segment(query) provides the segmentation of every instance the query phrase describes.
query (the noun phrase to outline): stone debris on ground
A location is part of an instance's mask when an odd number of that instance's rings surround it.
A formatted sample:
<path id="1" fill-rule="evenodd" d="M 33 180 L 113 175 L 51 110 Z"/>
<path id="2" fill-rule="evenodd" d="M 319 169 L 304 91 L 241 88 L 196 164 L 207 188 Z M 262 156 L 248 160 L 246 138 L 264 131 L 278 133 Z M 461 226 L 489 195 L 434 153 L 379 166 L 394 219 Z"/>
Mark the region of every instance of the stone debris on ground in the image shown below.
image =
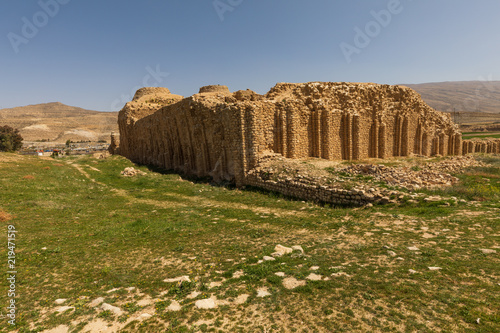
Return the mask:
<path id="1" fill-rule="evenodd" d="M 123 313 L 123 311 L 118 307 L 111 305 L 107 303 L 102 303 L 101 305 L 101 309 L 104 311 L 109 311 L 113 313 L 113 314 L 117 316 L 121 316 Z"/>
<path id="2" fill-rule="evenodd" d="M 174 311 L 172 312 L 180 311 L 182 307 L 181 306 L 178 301 L 174 300 L 173 300 L 169 306 L 167 308 L 168 311 Z"/>
<path id="3" fill-rule="evenodd" d="M 304 286 L 306 285 L 306 281 L 302 280 L 297 280 L 296 278 L 292 277 L 288 277 L 284 279 L 283 278 L 282 284 L 283 282 L 283 286 L 287 289 L 294 289 L 300 286 Z"/>
<path id="4" fill-rule="evenodd" d="M 126 177 L 133 177 L 139 175 L 145 175 L 145 173 L 143 171 L 135 169 L 134 167 L 127 167 L 121 172 L 121 176 L 122 175 Z"/>
<path id="5" fill-rule="evenodd" d="M 181 277 L 173 278 L 167 278 L 162 281 L 169 283 L 178 282 L 191 282 L 189 276 L 179 276 Z"/>
<path id="6" fill-rule="evenodd" d="M 62 313 L 67 311 L 70 310 L 75 310 L 75 307 L 69 306 L 63 306 L 59 307 L 56 311 L 59 313 Z"/>
<path id="7" fill-rule="evenodd" d="M 484 254 L 493 254 L 497 253 L 497 251 L 492 249 L 480 249 L 480 251 Z"/>
<path id="8" fill-rule="evenodd" d="M 257 297 L 263 298 L 264 297 L 269 296 L 272 294 L 268 291 L 267 287 L 262 287 L 257 289 Z"/>
<path id="9" fill-rule="evenodd" d="M 104 302 L 104 298 L 102 297 L 98 297 L 88 304 L 89 307 L 95 307 L 99 305 Z"/>
<path id="10" fill-rule="evenodd" d="M 322 276 L 314 273 L 310 273 L 306 278 L 307 280 L 316 281 L 320 281 L 322 280 Z"/>
<path id="11" fill-rule="evenodd" d="M 437 271 L 443 269 L 440 267 L 428 267 L 429 270 L 433 271 Z"/>
<path id="12" fill-rule="evenodd" d="M 249 296 L 248 294 L 242 294 L 238 296 L 234 301 L 235 304 L 238 305 L 243 304 L 248 300 Z"/>
<path id="13" fill-rule="evenodd" d="M 283 246 L 279 244 L 277 245 L 276 245 L 274 250 L 275 252 L 271 255 L 276 256 L 280 256 L 292 253 L 293 252 L 293 248 Z"/>
<path id="14" fill-rule="evenodd" d="M 327 170 L 315 167 L 313 163 L 300 163 L 295 160 L 286 158 L 279 154 L 268 154 L 260 157 L 258 166 L 249 172 L 249 176 L 255 178 L 266 189 L 279 191 L 292 196 L 308 200 L 361 205 L 366 205 L 374 203 L 387 204 L 406 200 L 411 203 L 418 203 L 419 196 L 428 201 L 443 201 L 452 200 L 459 202 L 456 198 L 445 198 L 438 196 L 430 196 L 428 200 L 424 193 L 411 193 L 419 189 L 430 189 L 438 187 L 451 186 L 456 183 L 459 179 L 449 174 L 463 172 L 469 167 L 487 166 L 484 162 L 479 161 L 473 156 L 449 156 L 440 162 L 428 162 L 424 159 L 411 166 L 388 166 L 381 164 L 354 164 L 347 166 L 340 164 L 331 167 Z M 385 188 L 389 185 L 393 188 Z"/>
<path id="15" fill-rule="evenodd" d="M 199 309 L 212 309 L 216 307 L 216 303 L 214 299 L 210 298 L 206 299 L 198 300 L 195 302 L 195 307 Z"/>

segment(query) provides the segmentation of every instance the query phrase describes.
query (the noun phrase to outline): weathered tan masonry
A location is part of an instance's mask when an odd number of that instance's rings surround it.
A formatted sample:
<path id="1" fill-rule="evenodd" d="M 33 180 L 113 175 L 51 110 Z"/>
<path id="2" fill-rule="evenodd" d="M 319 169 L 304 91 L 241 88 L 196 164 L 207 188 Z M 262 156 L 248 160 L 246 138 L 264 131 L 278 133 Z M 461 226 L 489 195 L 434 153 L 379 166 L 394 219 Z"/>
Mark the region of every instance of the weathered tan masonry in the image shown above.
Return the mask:
<path id="1" fill-rule="evenodd" d="M 210 176 L 217 180 L 233 180 L 238 186 L 244 185 L 248 172 L 257 165 L 260 156 L 267 152 L 275 152 L 289 158 L 301 158 L 314 157 L 332 160 L 354 160 L 415 155 L 460 155 L 472 152 L 500 152 L 500 139 L 482 143 L 474 141 L 463 141 L 457 125 L 452 122 L 450 115 L 436 111 L 427 105 L 416 92 L 407 87 L 362 83 L 311 82 L 299 84 L 279 83 L 263 96 L 249 90 L 232 93 L 224 86 L 203 86 L 199 93 L 187 98 L 171 94 L 167 88 L 141 88 L 119 113 L 120 145 L 120 154 L 137 163 L 157 166 L 197 176 Z"/>

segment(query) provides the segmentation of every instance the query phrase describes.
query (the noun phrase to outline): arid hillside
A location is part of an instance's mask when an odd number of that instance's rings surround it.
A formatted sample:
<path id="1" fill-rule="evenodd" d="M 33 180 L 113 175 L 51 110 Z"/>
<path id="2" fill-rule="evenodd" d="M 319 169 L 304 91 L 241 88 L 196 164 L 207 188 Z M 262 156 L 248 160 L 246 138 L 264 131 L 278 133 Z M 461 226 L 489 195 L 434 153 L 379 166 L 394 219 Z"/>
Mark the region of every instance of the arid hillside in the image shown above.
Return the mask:
<path id="1" fill-rule="evenodd" d="M 52 142 L 64 142 L 69 139 L 73 141 L 88 140 L 96 141 L 99 140 L 105 140 L 109 142 L 111 131 L 118 131 L 117 120 L 117 112 L 98 112 L 70 106 L 56 102 L 5 109 L 0 109 L 0 125 L 8 125 L 19 129 L 25 141 L 32 141 L 48 139 Z"/>
<path id="2" fill-rule="evenodd" d="M 403 84 L 406 86 L 416 90 L 429 105 L 439 111 L 450 112 L 456 111 L 459 112 L 475 112 L 500 113 L 500 81 L 462 81 L 458 82 L 443 82 L 416 84 Z"/>

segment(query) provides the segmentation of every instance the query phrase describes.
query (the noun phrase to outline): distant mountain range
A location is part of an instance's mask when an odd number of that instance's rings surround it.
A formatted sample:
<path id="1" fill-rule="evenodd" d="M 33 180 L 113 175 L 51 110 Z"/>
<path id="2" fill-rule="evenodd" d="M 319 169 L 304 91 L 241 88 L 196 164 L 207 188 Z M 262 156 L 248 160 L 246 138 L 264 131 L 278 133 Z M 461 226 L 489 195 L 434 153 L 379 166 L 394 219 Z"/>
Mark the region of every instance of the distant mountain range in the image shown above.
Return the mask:
<path id="1" fill-rule="evenodd" d="M 118 132 L 117 117 L 118 112 L 99 112 L 66 105 L 56 102 L 4 109 L 0 109 L 0 125 L 8 125 L 13 127 L 19 129 L 25 141 L 48 140 L 52 142 L 66 142 L 68 139 L 72 141 L 94 141 L 103 140 L 110 141 L 110 135 L 112 131 Z"/>
<path id="2" fill-rule="evenodd" d="M 32 141 L 48 139 L 52 142 L 65 142 L 69 139 L 73 141 L 91 141 L 105 140 L 109 142 L 111 132 L 118 132 L 117 117 L 118 112 L 103 112 L 88 110 L 55 102 L 4 109 L 0 109 L 0 125 L 8 125 L 19 129 L 25 141 Z M 457 111 L 454 115 L 454 120 L 459 123 L 484 123 L 500 121 L 500 81 L 463 81 L 461 82 L 445 82 L 414 84 L 402 84 L 417 91 L 429 105 L 439 111 L 450 112 Z"/>
<path id="3" fill-rule="evenodd" d="M 429 105 L 438 111 L 451 112 L 455 111 L 460 112 L 477 112 L 500 113 L 500 81 L 462 81 L 458 82 L 443 82 L 416 84 L 402 84 L 416 90 Z"/>

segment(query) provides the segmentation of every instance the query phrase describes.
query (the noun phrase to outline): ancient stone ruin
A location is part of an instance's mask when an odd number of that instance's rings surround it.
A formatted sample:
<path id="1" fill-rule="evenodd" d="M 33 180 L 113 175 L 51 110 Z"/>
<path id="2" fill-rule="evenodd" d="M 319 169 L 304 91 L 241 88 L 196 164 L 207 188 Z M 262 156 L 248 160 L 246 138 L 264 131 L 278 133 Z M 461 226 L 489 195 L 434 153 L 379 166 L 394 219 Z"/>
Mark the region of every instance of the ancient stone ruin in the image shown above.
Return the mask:
<path id="1" fill-rule="evenodd" d="M 200 89 L 199 93 L 187 98 L 172 94 L 165 88 L 143 88 L 137 91 L 132 101 L 126 104 L 119 114 L 120 143 L 119 153 L 137 163 L 157 166 L 201 177 L 210 176 L 217 181 L 234 181 L 238 187 L 250 183 L 249 172 L 257 166 L 262 156 L 274 153 L 293 159 L 313 157 L 331 160 L 354 160 L 400 156 L 460 155 L 476 151 L 499 152 L 500 140 L 483 143 L 462 140 L 458 126 L 452 122 L 450 115 L 436 111 L 427 105 L 415 91 L 407 87 L 362 83 L 309 82 L 300 84 L 279 83 L 263 96 L 249 90 L 231 93 L 226 86 L 207 86 Z"/>

